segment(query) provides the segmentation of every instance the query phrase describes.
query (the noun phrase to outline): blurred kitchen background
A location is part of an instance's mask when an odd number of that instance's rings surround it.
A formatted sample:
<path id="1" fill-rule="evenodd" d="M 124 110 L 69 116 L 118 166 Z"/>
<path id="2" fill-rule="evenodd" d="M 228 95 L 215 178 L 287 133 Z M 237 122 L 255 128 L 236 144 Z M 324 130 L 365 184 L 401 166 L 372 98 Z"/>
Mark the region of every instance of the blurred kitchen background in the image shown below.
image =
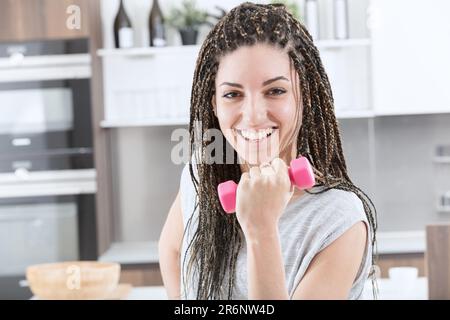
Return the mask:
<path id="1" fill-rule="evenodd" d="M 192 77 L 199 46 L 217 18 L 242 1 L 197 0 L 195 4 L 199 14 L 181 0 L 123 0 L 94 0 L 0 0 L 0 167 L 0 298 L 29 298 L 31 294 L 24 279 L 27 266 L 40 263 L 73 260 L 95 260 L 120 262 L 122 267 L 121 282 L 138 287 L 162 286 L 158 264 L 157 241 L 170 206 L 177 192 L 182 164 L 171 162 L 171 153 L 179 138 L 171 135 L 176 128 L 187 128 Z M 378 245 L 380 276 L 388 279 L 390 267 L 416 267 L 419 274 L 407 279 L 408 269 L 394 282 L 383 282 L 385 297 L 450 298 L 450 234 L 448 225 L 450 217 L 450 24 L 447 17 L 450 10 L 450 1 L 444 0 L 291 0 L 288 6 L 309 29 L 314 38 L 331 81 L 350 176 L 373 200 L 377 208 L 379 221 Z M 415 286 L 405 291 L 405 280 Z M 397 292 L 403 286 L 403 296 Z"/>

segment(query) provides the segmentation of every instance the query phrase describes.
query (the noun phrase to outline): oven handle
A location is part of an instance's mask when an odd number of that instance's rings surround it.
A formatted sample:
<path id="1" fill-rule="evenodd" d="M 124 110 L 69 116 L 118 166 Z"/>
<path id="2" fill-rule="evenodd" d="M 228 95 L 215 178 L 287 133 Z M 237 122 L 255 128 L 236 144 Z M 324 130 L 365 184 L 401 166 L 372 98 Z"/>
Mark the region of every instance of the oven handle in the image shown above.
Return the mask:
<path id="1" fill-rule="evenodd" d="M 37 196 L 77 195 L 80 194 L 95 194 L 97 189 L 96 177 L 96 173 L 95 169 L 79 169 L 77 170 L 69 170 L 38 172 L 23 172 L 18 175 L 12 173 L 4 174 L 0 174 L 0 198 L 11 198 Z"/>

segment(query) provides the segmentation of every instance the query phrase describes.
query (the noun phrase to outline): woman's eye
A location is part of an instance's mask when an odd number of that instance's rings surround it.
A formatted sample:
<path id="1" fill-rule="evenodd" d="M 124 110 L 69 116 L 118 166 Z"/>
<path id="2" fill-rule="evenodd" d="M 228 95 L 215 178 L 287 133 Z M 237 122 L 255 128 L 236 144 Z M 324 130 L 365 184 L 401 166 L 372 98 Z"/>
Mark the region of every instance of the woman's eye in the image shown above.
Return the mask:
<path id="1" fill-rule="evenodd" d="M 273 88 L 275 89 L 270 89 L 268 92 L 269 95 L 274 95 L 276 96 L 281 95 L 287 92 L 286 91 L 286 90 L 278 88 Z"/>
<path id="2" fill-rule="evenodd" d="M 237 92 L 230 92 L 223 95 L 224 98 L 228 98 L 229 99 L 234 98 L 239 96 L 239 93 Z"/>

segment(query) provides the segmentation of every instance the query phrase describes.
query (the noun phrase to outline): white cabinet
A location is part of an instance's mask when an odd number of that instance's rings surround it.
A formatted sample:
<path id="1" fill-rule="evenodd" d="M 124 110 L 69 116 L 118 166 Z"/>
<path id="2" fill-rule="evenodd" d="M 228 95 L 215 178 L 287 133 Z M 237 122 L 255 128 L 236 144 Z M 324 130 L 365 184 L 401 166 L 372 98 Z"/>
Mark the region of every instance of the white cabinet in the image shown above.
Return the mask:
<path id="1" fill-rule="evenodd" d="M 338 118 L 344 118 L 365 117 L 370 115 L 370 103 L 369 99 L 370 95 L 370 50 L 370 39 L 348 39 L 346 40 L 324 40 L 316 42 L 326 72 L 329 78 L 334 98 L 335 111 Z"/>
<path id="2" fill-rule="evenodd" d="M 105 120 L 102 124 L 103 127 L 112 127 L 126 125 L 159 125 L 188 122 L 192 79 L 199 48 L 198 46 L 181 46 L 179 47 L 153 48 L 144 48 L 100 50 L 98 54 L 103 57 L 103 72 Z"/>
<path id="3" fill-rule="evenodd" d="M 373 87 L 374 109 L 375 113 L 381 115 L 412 114 L 450 112 L 450 24 L 448 18 L 450 11 L 450 0 L 372 0 L 370 8 L 369 24 L 371 29 L 372 47 Z"/>

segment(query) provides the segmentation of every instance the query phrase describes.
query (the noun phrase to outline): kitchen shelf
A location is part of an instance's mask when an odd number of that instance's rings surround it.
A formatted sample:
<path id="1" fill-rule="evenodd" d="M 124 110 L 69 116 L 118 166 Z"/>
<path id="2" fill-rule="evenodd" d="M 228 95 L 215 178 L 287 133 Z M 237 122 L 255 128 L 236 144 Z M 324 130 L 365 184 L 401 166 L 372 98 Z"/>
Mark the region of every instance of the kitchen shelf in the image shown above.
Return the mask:
<path id="1" fill-rule="evenodd" d="M 31 56 L 27 56 L 20 58 L 0 58 L 0 83 L 8 82 L 42 81 L 51 80 L 82 79 L 91 77 L 91 60 L 89 54 L 65 54 L 63 55 Z"/>
<path id="2" fill-rule="evenodd" d="M 448 108 L 431 108 L 419 110 L 415 109 L 406 109 L 396 108 L 391 111 L 384 110 L 380 111 L 381 110 L 375 110 L 375 115 L 379 117 L 384 116 L 398 116 L 419 115 L 425 115 L 442 114 L 446 114 L 450 113 L 450 107 Z"/>
<path id="3" fill-rule="evenodd" d="M 122 264 L 136 264 L 155 263 L 159 263 L 158 245 L 158 241 L 144 241 L 142 242 L 118 242 L 112 243 L 111 247 L 102 255 L 99 257 L 99 261 L 108 262 L 116 262 Z"/>
<path id="4" fill-rule="evenodd" d="M 426 238 L 425 231 L 418 230 L 416 231 L 405 231 L 383 232 L 379 232 L 377 235 L 377 248 L 379 254 L 389 254 L 412 253 L 418 253 L 425 252 L 426 248 Z"/>
<path id="5" fill-rule="evenodd" d="M 140 242 L 114 242 L 104 254 L 99 257 L 99 261 L 108 262 L 116 262 L 122 264 L 142 264 L 159 263 L 158 245 L 158 241 L 144 241 Z M 377 237 L 378 239 L 378 254 L 384 254 L 407 253 L 419 253 L 425 251 L 425 231 L 402 231 L 400 232 L 380 232 Z"/>
<path id="6" fill-rule="evenodd" d="M 127 48 L 123 48 L 119 49 L 115 48 L 101 49 L 97 50 L 97 55 L 101 57 L 128 57 L 132 58 L 134 57 L 139 58 L 151 57 L 157 55 L 176 54 L 180 54 L 187 51 L 191 52 L 195 52 L 200 50 L 200 45 L 186 45 L 184 46 L 178 46 L 156 47 L 145 47 Z"/>
<path id="7" fill-rule="evenodd" d="M 450 156 L 438 156 L 433 159 L 434 164 L 435 163 L 444 164 L 450 164 Z"/>
<path id="8" fill-rule="evenodd" d="M 114 120 L 105 120 L 101 122 L 100 126 L 103 128 L 140 127 L 163 126 L 170 126 L 189 125 L 189 117 L 183 118 L 165 118 L 142 120 Z M 337 118 L 342 119 L 365 118 L 370 118 L 374 116 L 370 110 L 347 110 L 343 111 L 337 111 Z"/>
<path id="9" fill-rule="evenodd" d="M 0 198 L 8 198 L 61 195 L 91 194 L 96 192 L 96 173 L 95 169 L 78 169 L 74 170 L 42 171 L 18 174 L 14 173 L 0 173 Z"/>
<path id="10" fill-rule="evenodd" d="M 149 57 L 160 54 L 179 54 L 184 51 L 199 51 L 201 46 L 199 45 L 185 45 L 181 46 L 153 47 L 118 48 L 109 48 L 97 50 L 97 55 L 103 57 L 115 56 L 118 57 Z M 371 42 L 369 38 L 357 38 L 355 39 L 344 39 L 340 40 L 332 39 L 317 40 L 315 42 L 318 49 L 335 49 L 353 47 L 366 47 L 370 46 Z"/>
<path id="11" fill-rule="evenodd" d="M 441 213 L 450 213 L 450 206 L 437 206 L 437 211 Z"/>
<path id="12" fill-rule="evenodd" d="M 133 120 L 126 120 L 122 121 L 118 120 L 114 121 L 110 120 L 105 120 L 101 122 L 100 126 L 103 128 L 109 128 L 132 127 L 138 127 L 161 126 L 166 126 L 185 125 L 189 125 L 189 118 L 168 118 L 152 119 L 135 121 Z"/>
<path id="13" fill-rule="evenodd" d="M 326 40 L 319 40 L 315 42 L 317 47 L 319 50 L 324 49 L 339 49 L 343 48 L 360 47 L 369 47 L 371 43 L 370 39 L 368 38 L 358 38 L 356 39 L 346 39 L 338 40 L 334 39 Z"/>
<path id="14" fill-rule="evenodd" d="M 374 117 L 374 115 L 373 111 L 369 110 L 353 110 L 347 109 L 349 110 L 337 110 L 336 113 L 336 117 L 339 119 L 343 119 L 362 118 L 370 118 Z"/>

